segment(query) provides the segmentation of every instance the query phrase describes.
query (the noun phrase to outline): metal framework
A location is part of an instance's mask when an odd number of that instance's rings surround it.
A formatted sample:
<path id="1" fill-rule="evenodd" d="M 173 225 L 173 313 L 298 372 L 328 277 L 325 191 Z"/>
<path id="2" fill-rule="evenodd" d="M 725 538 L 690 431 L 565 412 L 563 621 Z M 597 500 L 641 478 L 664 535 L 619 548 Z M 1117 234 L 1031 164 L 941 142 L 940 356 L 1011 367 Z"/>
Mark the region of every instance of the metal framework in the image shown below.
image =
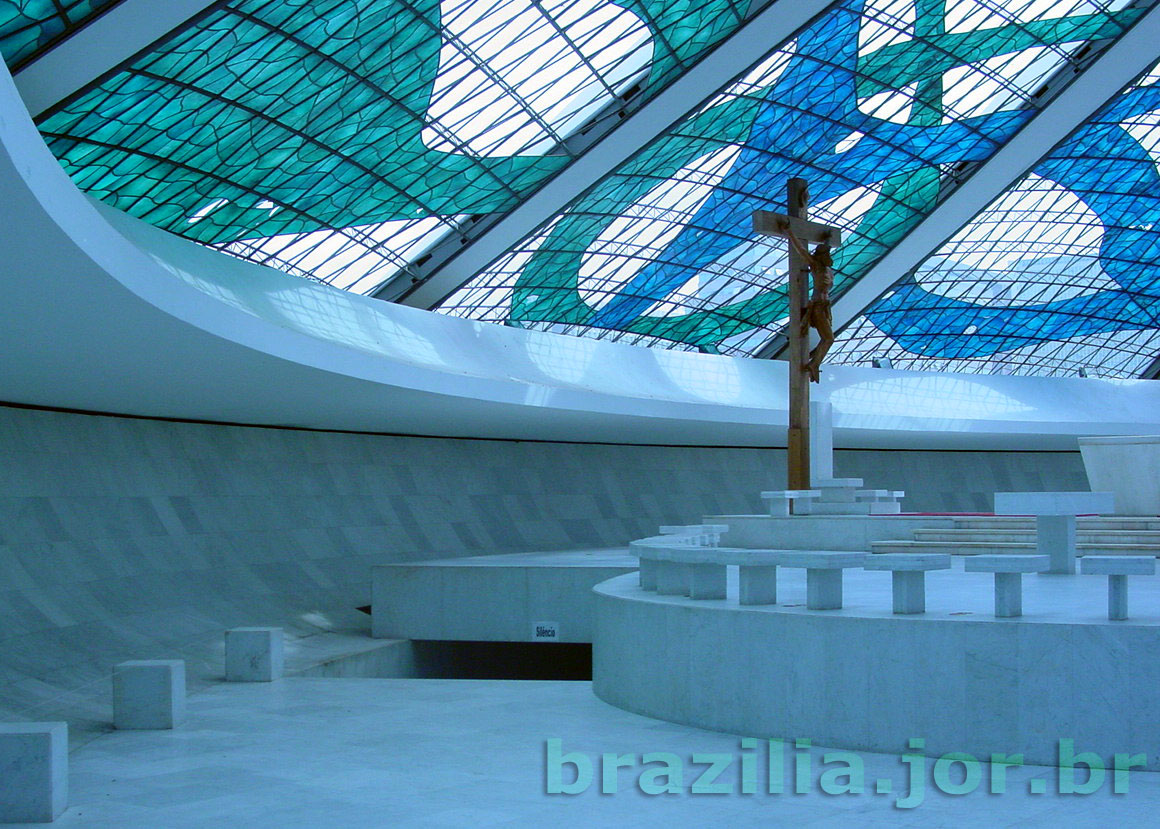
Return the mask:
<path id="1" fill-rule="evenodd" d="M 837 362 L 868 362 L 875 357 L 889 357 L 895 365 L 949 370 L 1072 373 L 1097 366 L 1118 376 L 1134 376 L 1160 341 L 1147 329 L 1160 327 L 1146 294 L 1157 289 L 1152 283 L 1144 289 L 1135 274 L 1150 267 L 1138 237 L 1133 252 L 1100 252 L 1100 241 L 1123 225 L 1128 214 L 1141 226 L 1160 218 L 1160 183 L 1152 161 L 1141 163 L 1141 154 L 1155 153 L 1160 136 L 1152 134 L 1155 78 L 1148 77 L 1106 103 L 1108 92 L 1129 85 L 1154 64 L 1160 35 L 1160 9 L 1153 7 L 1125 36 L 1098 55 L 1076 80 L 1044 106 L 1041 113 L 843 296 L 834 309 L 836 327 L 851 324 L 832 353 Z M 1090 295 L 1102 291 L 1104 301 L 1118 295 L 1121 307 L 1100 303 Z M 1127 186 L 1154 196 L 1124 200 Z M 1080 340 L 1086 333 L 1101 335 L 1085 348 Z M 1044 158 L 1044 147 L 1057 148 Z M 1019 349 L 1017 357 L 1001 355 Z"/>
<path id="2" fill-rule="evenodd" d="M 748 225 L 753 209 L 781 209 L 777 196 L 789 177 L 807 178 L 819 221 L 840 225 L 847 240 L 836 260 L 835 327 L 848 325 L 832 356 L 848 363 L 888 357 L 896 366 L 1139 376 L 1160 342 L 1160 172 L 1160 74 L 1139 75 L 1159 57 L 1160 11 L 1152 0 L 811 0 L 674 2 L 669 0 L 338 0 L 289 4 L 275 0 L 22 0 L 0 10 L 0 46 L 53 152 L 83 189 L 133 215 L 221 250 L 354 291 L 482 320 L 665 347 L 773 357 L 786 315 L 784 246 L 753 236 Z"/>
<path id="3" fill-rule="evenodd" d="M 15 72 L 79 31 L 123 0 L 11 0 L 0 7 L 0 51 L 11 71 Z"/>
<path id="4" fill-rule="evenodd" d="M 580 157 L 512 211 L 501 216 L 478 217 L 429 251 L 422 262 L 397 275 L 372 294 L 377 297 L 423 308 L 433 308 L 528 235 L 547 217 L 558 213 L 602 177 L 608 174 L 688 111 L 690 102 L 702 100 L 735 78 L 738 67 L 757 63 L 769 52 L 769 44 L 786 39 L 829 6 L 833 0 L 772 1 L 707 55 L 651 100 L 616 101 L 580 134 L 584 148 Z"/>
<path id="5" fill-rule="evenodd" d="M 788 177 L 809 179 L 819 221 L 842 226 L 850 238 L 837 255 L 838 293 L 851 288 L 885 254 L 937 208 L 965 171 L 988 160 L 1036 116 L 1036 95 L 1061 66 L 1071 67 L 1091 45 L 1118 38 L 1144 11 L 1124 3 L 1009 3 L 884 0 L 838 3 L 737 81 L 624 163 L 442 304 L 438 310 L 471 318 L 652 345 L 750 355 L 779 330 L 786 317 L 784 246 L 753 238 L 748 222 L 753 209 L 781 209 L 775 197 Z"/>
<path id="6" fill-rule="evenodd" d="M 650 98 L 741 24 L 743 0 L 712 0 L 692 6 L 660 0 L 581 0 L 480 2 L 476 0 L 325 0 L 305 5 L 267 0 L 231 0 L 215 4 L 195 22 L 139 55 L 39 121 L 50 147 L 84 190 L 142 219 L 230 253 L 364 293 L 420 258 L 437 239 L 456 235 L 479 217 L 507 213 L 575 159 L 568 139 L 616 96 Z"/>
<path id="7" fill-rule="evenodd" d="M 112 0 L 108 2 L 92 4 L 102 14 L 86 19 L 83 26 L 74 26 L 49 42 L 25 61 L 12 61 L 14 80 L 31 115 L 39 117 L 172 33 L 193 22 L 220 0 L 167 0 L 163 4 L 151 0 Z"/>

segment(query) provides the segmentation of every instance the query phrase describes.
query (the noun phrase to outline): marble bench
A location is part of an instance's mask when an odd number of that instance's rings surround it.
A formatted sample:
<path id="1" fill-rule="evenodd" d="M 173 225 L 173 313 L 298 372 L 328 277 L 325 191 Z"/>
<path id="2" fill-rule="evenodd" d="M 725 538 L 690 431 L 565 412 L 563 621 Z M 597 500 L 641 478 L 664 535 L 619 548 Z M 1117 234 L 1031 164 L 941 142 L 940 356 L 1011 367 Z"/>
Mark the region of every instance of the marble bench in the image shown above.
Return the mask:
<path id="1" fill-rule="evenodd" d="M 870 507 L 870 514 L 898 514 L 902 511 L 899 499 L 905 497 L 905 491 L 878 489 L 864 489 L 855 491 L 855 501 L 859 503 L 868 503 Z"/>
<path id="2" fill-rule="evenodd" d="M 728 531 L 728 525 L 716 524 L 699 524 L 695 525 L 661 525 L 658 530 L 661 535 L 670 537 L 675 536 L 685 538 L 689 543 L 715 547 L 719 544 L 720 536 Z"/>
<path id="3" fill-rule="evenodd" d="M 925 612 L 925 571 L 951 569 L 951 554 L 922 554 L 897 553 L 869 555 L 863 566 L 865 570 L 892 571 L 892 590 L 893 610 L 894 614 L 916 614 Z"/>
<path id="4" fill-rule="evenodd" d="M 995 616 L 1005 618 L 1022 616 L 1022 573 L 1046 572 L 1051 565 L 1051 557 L 1044 555 L 978 555 L 966 558 L 964 569 L 968 572 L 990 572 L 994 574 L 995 592 Z"/>
<path id="5" fill-rule="evenodd" d="M 791 517 L 791 503 L 794 511 L 803 514 L 808 513 L 808 499 L 819 498 L 822 493 L 817 490 L 779 490 L 775 491 L 762 491 L 759 497 L 768 502 L 769 516 L 774 517 Z M 806 504 L 798 504 L 799 500 L 807 500 Z"/>
<path id="6" fill-rule="evenodd" d="M 642 579 L 642 589 L 655 589 L 659 595 L 682 595 L 701 600 L 726 598 L 726 568 L 730 565 L 739 565 L 743 593 L 753 574 L 749 568 L 769 564 L 768 551 L 715 547 L 671 546 L 657 544 L 639 547 L 636 551 L 641 560 L 642 572 L 647 568 L 654 574 L 649 580 L 651 587 Z"/>
<path id="7" fill-rule="evenodd" d="M 1081 561 L 1081 570 L 1083 574 L 1108 575 L 1108 620 L 1125 620 L 1127 616 L 1127 576 L 1132 575 L 1155 575 L 1155 559 L 1150 556 L 1086 556 Z"/>
<path id="8" fill-rule="evenodd" d="M 686 546 L 641 545 L 635 550 L 643 563 L 650 560 L 656 563 L 656 591 L 661 595 L 684 595 L 696 599 L 725 599 L 726 567 L 737 566 L 739 570 L 739 603 L 743 605 L 776 604 L 776 580 L 778 567 L 804 568 L 807 572 L 807 608 L 812 610 L 839 609 L 842 605 L 842 571 L 846 568 L 863 566 L 867 553 L 840 551 L 810 551 L 733 548 L 701 548 Z"/>
<path id="9" fill-rule="evenodd" d="M 1049 556 L 1051 562 L 1049 574 L 1074 574 L 1076 570 L 1076 515 L 1112 513 L 1114 509 L 1114 495 L 1109 492 L 995 492 L 994 497 L 995 515 L 1030 515 L 1036 517 L 1036 536 L 1037 554 Z"/>
<path id="10" fill-rule="evenodd" d="M 639 557 L 639 575 L 640 585 L 642 589 L 653 591 L 657 589 L 656 579 L 658 566 L 657 560 L 648 553 L 652 548 L 674 543 L 674 535 L 664 535 L 635 540 L 629 543 L 630 553 Z"/>

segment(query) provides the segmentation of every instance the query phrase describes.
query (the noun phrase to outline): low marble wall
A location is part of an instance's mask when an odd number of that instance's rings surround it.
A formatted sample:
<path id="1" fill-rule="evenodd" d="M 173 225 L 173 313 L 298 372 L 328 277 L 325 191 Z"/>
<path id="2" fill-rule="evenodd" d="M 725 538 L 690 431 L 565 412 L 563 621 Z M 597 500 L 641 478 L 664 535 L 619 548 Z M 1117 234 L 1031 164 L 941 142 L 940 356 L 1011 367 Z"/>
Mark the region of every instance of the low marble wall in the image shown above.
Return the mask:
<path id="1" fill-rule="evenodd" d="M 1085 437 L 1078 440 L 1088 480 L 1092 490 L 1113 492 L 1115 497 L 1115 515 L 1150 516 L 1160 515 L 1160 436 L 1100 437 Z"/>
<path id="2" fill-rule="evenodd" d="M 1073 739 L 1076 751 L 1096 752 L 1109 766 L 1115 753 L 1147 753 L 1149 770 L 1160 770 L 1160 642 L 1155 624 L 1065 624 L 987 619 L 975 621 L 805 611 L 740 606 L 724 602 L 697 602 L 643 593 L 631 574 L 598 584 L 593 664 L 594 691 L 602 700 L 635 713 L 692 726 L 748 736 L 812 740 L 814 745 L 903 754 L 910 738 L 923 738 L 928 758 L 961 751 L 987 761 L 993 752 L 1024 755 L 1025 763 L 1056 765 L 1060 739 Z"/>

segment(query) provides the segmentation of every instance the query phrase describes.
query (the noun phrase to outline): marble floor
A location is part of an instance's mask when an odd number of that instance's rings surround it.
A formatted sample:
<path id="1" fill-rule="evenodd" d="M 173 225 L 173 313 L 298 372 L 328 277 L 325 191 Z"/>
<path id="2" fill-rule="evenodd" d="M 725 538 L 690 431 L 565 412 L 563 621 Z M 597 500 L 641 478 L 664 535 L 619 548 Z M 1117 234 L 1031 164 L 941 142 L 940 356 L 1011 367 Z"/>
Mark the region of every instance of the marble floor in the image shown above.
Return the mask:
<path id="1" fill-rule="evenodd" d="M 826 749 L 784 747 L 786 792 L 794 792 L 796 778 L 805 793 L 766 794 L 770 775 L 764 742 L 756 749 L 742 746 L 738 737 L 680 726 L 630 714 L 598 701 L 587 682 L 292 678 L 268 684 L 219 684 L 190 697 L 187 723 L 175 731 L 107 733 L 71 754 L 71 807 L 55 824 L 64 827 L 178 827 L 479 826 L 566 826 L 727 823 L 740 825 L 860 826 L 1139 826 L 1151 824 L 1160 805 L 1160 774 L 1131 773 L 1127 793 L 1113 794 L 1110 779 L 1092 794 L 1057 794 L 1057 770 L 1043 767 L 1013 768 L 1007 772 L 1007 794 L 991 794 L 988 771 L 976 791 L 956 797 L 938 792 L 928 760 L 919 797 L 909 787 L 908 767 L 898 756 L 864 753 L 843 762 L 865 766 L 866 794 L 828 794 L 847 779 L 819 780 L 826 769 L 846 767 L 823 759 Z M 582 755 L 593 767 L 592 784 L 579 794 L 549 793 L 547 743 L 553 739 L 565 754 Z M 647 752 L 671 752 L 686 774 L 678 794 L 645 794 L 638 788 Z M 717 783 L 725 793 L 696 793 L 691 789 L 707 765 L 694 758 L 710 752 L 729 760 Z M 605 754 L 636 755 L 618 772 L 601 776 L 601 757 Z M 759 794 L 742 794 L 741 770 L 751 762 Z M 874 793 L 884 779 L 892 781 L 893 793 Z M 570 765 L 559 779 L 566 785 L 575 777 Z M 809 772 L 797 770 L 809 758 Z"/>

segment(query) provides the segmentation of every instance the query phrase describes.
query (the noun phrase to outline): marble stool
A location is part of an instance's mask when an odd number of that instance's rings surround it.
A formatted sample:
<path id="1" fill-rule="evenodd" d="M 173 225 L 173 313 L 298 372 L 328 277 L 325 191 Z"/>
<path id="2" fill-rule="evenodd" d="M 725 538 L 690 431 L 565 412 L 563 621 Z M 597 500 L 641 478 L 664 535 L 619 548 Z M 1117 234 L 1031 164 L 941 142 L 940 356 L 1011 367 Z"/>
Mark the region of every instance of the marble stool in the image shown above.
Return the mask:
<path id="1" fill-rule="evenodd" d="M 114 726 L 118 729 L 172 729 L 184 719 L 186 698 L 185 675 L 185 663 L 181 660 L 132 660 L 115 665 L 113 677 L 113 692 Z"/>
<path id="2" fill-rule="evenodd" d="M 284 664 L 283 629 L 276 627 L 245 627 L 228 630 L 225 634 L 225 646 L 226 680 L 230 682 L 268 682 L 282 677 Z"/>
<path id="3" fill-rule="evenodd" d="M 0 823 L 45 823 L 54 821 L 68 807 L 68 747 L 67 724 L 63 722 L 0 723 Z"/>
<path id="4" fill-rule="evenodd" d="M 1150 556 L 1086 556 L 1081 559 L 1081 572 L 1085 574 L 1108 575 L 1108 620 L 1125 620 L 1128 614 L 1127 603 L 1127 576 L 1132 575 L 1153 575 L 1155 571 L 1155 559 Z"/>
<path id="5" fill-rule="evenodd" d="M 951 569 L 951 556 L 947 554 L 921 554 L 897 553 L 895 554 L 878 554 L 869 556 L 863 566 L 865 570 L 892 571 L 892 588 L 893 610 L 894 614 L 917 614 L 925 612 L 925 572 L 931 570 Z"/>
<path id="6" fill-rule="evenodd" d="M 1041 573 L 1048 571 L 1052 564 L 1052 557 L 1045 555 L 977 555 L 966 558 L 965 572 L 990 572 L 994 574 L 995 616 L 1005 618 L 1022 616 L 1022 574 L 1033 572 Z"/>

